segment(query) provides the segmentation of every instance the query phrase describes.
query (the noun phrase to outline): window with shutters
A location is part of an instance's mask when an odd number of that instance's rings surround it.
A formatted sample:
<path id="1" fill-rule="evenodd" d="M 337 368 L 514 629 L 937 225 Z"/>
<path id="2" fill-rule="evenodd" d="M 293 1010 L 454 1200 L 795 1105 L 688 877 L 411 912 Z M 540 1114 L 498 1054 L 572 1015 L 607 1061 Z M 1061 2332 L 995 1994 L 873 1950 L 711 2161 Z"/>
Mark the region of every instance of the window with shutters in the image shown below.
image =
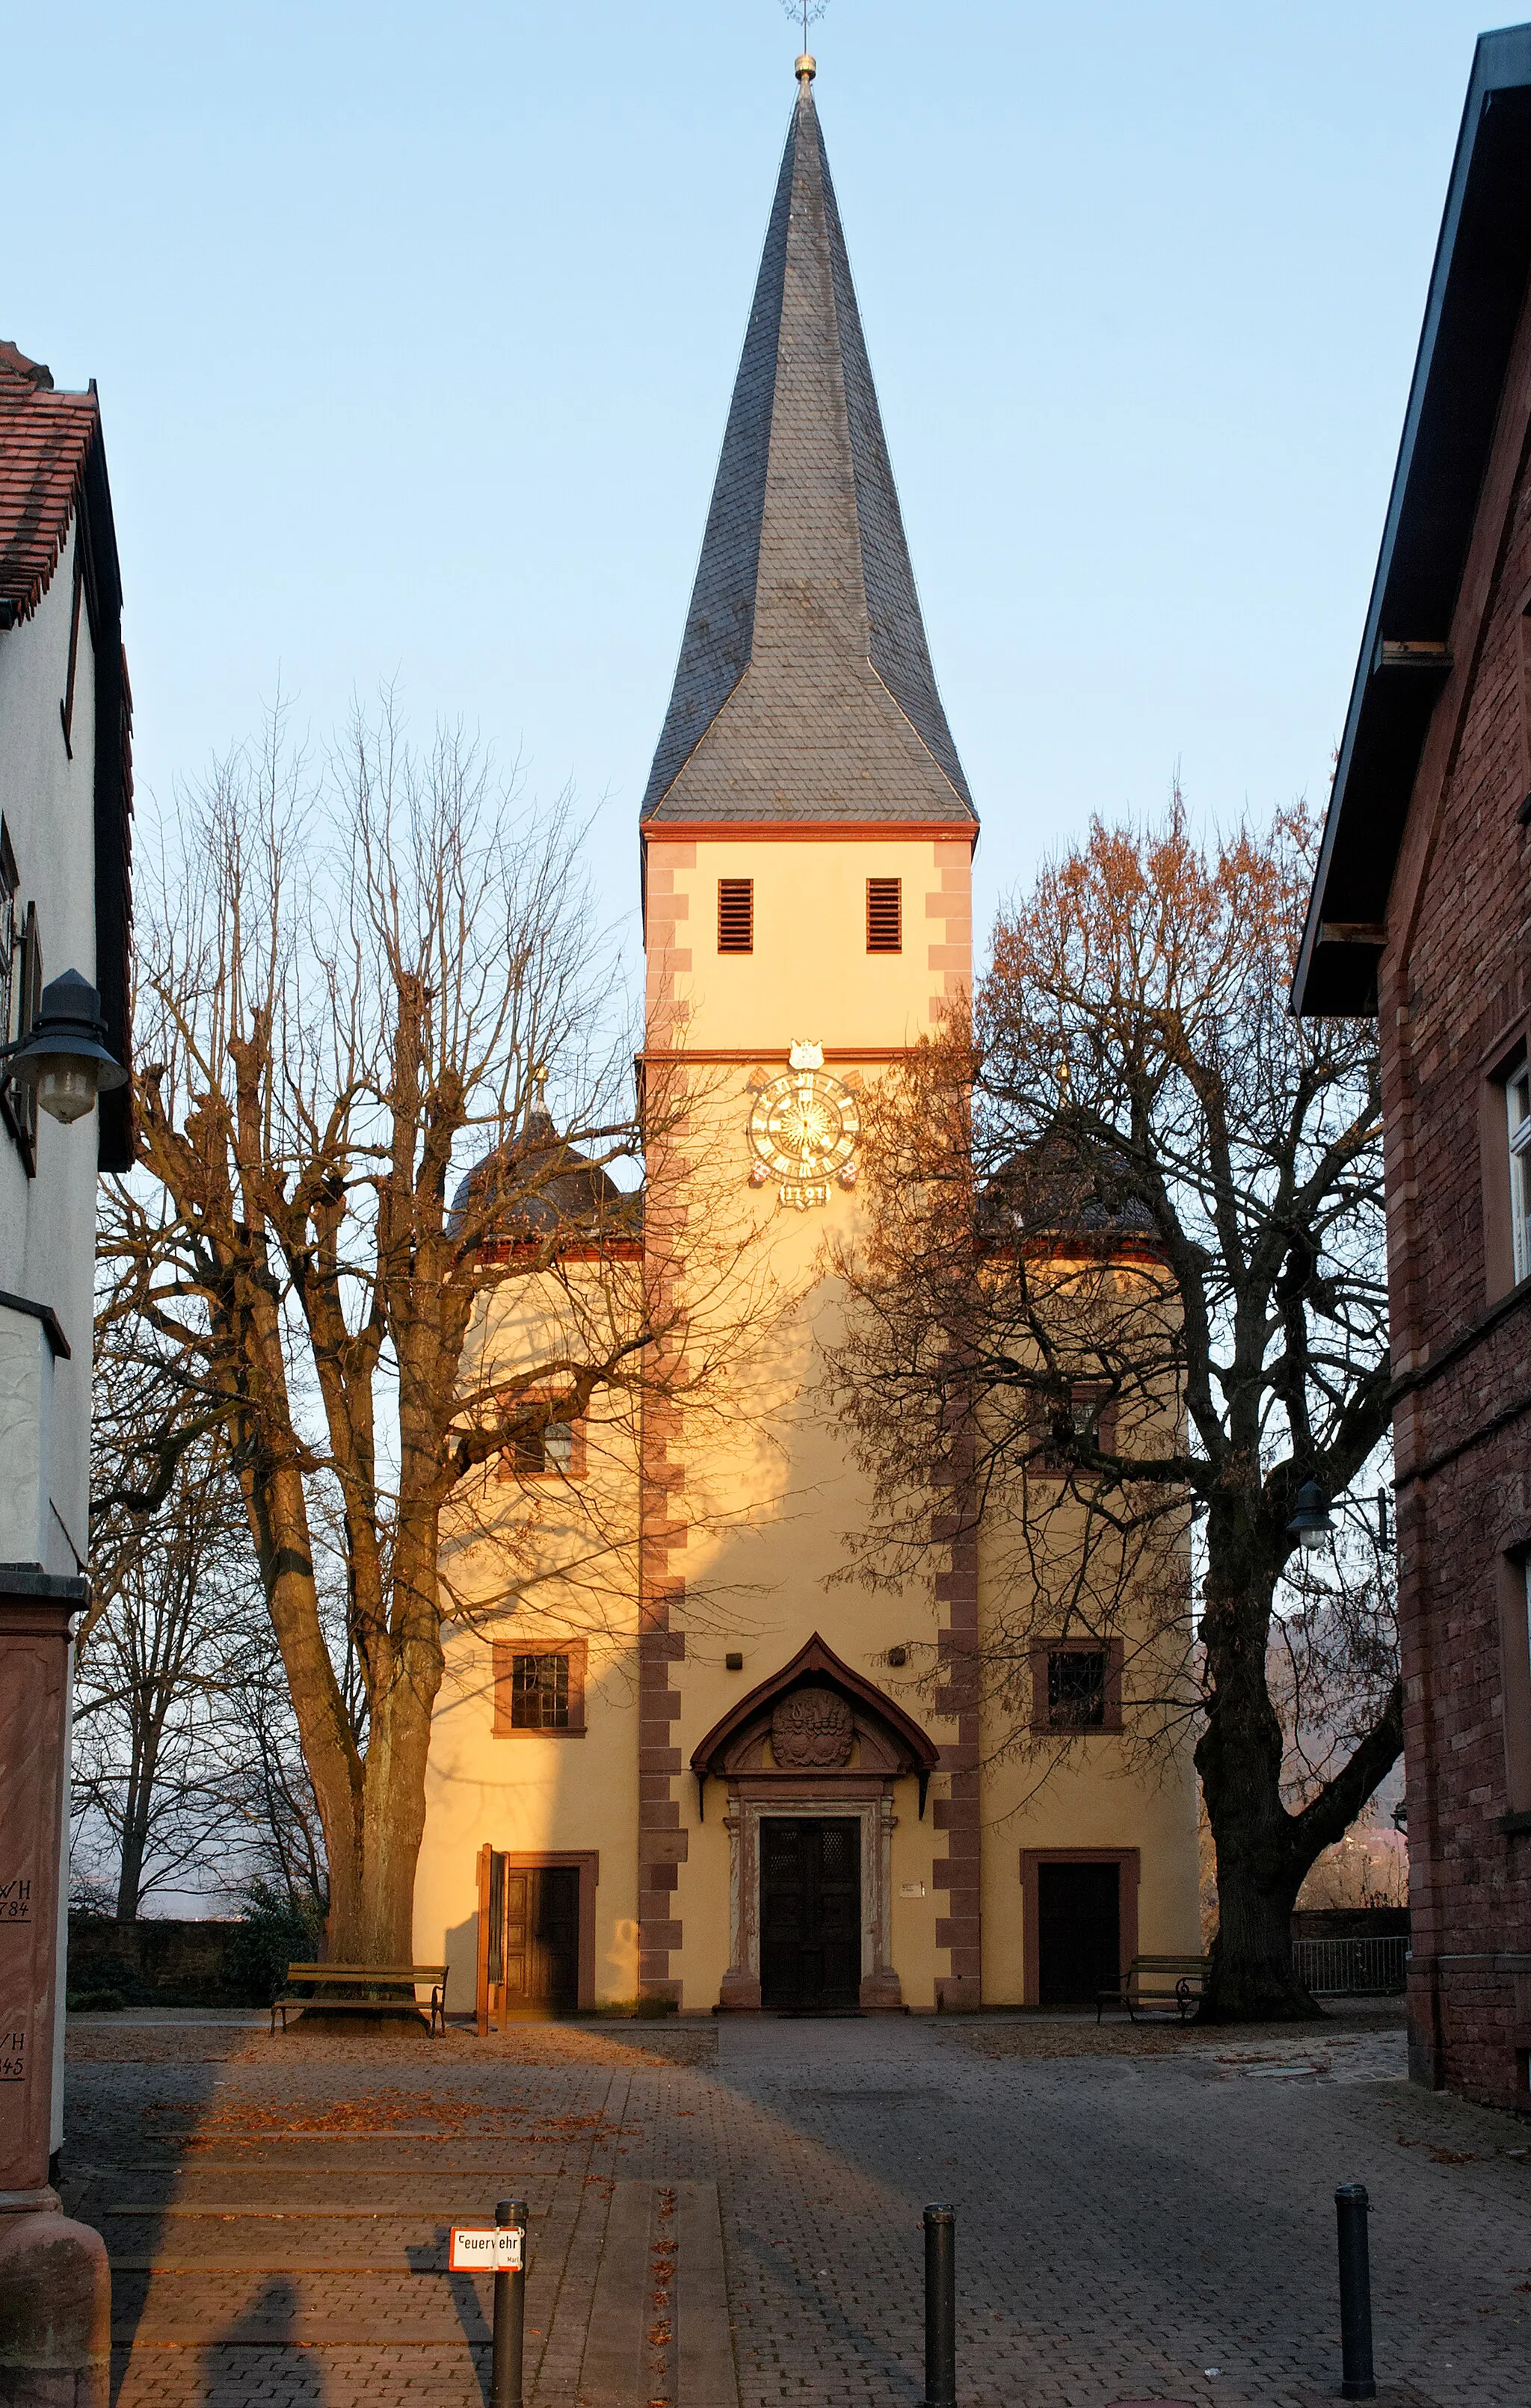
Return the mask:
<path id="1" fill-rule="evenodd" d="M 718 922 L 717 947 L 720 953 L 749 954 L 753 950 L 753 880 L 733 878 L 718 880 Z"/>
<path id="2" fill-rule="evenodd" d="M 866 884 L 866 944 L 868 953 L 896 953 L 902 952 L 902 881 L 898 878 L 868 878 Z"/>
<path id="3" fill-rule="evenodd" d="M 586 1648 L 585 1641 L 575 1641 L 533 1648 L 494 1642 L 494 1727 L 496 1735 L 580 1736 L 584 1734 Z"/>
<path id="4" fill-rule="evenodd" d="M 8 1042 L 12 1035 L 12 977 L 17 946 L 15 902 L 19 880 L 8 826 L 0 815 L 0 1042 Z"/>
<path id="5" fill-rule="evenodd" d="M 36 904 L 28 904 L 23 912 L 18 899 L 19 877 L 8 830 L 0 819 L 0 1038 L 8 1044 L 26 1037 L 38 1016 L 42 982 L 42 958 Z M 15 1083 L 5 1076 L 5 1062 L 0 1059 L 0 1112 L 22 1156 L 29 1176 L 35 1175 L 37 1106 L 35 1088 Z"/>

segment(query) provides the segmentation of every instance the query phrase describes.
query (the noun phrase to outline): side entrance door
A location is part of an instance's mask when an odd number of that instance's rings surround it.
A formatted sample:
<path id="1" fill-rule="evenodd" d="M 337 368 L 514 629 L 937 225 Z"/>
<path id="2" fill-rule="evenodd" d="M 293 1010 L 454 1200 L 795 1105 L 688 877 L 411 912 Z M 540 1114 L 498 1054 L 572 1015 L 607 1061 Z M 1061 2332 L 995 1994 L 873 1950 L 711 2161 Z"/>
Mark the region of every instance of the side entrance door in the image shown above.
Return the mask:
<path id="1" fill-rule="evenodd" d="M 856 1818 L 794 1819 L 763 1814 L 760 1821 L 760 1960 L 762 2006 L 788 2012 L 853 2008 L 859 2003 L 861 1964 L 860 1931 L 860 1822 Z"/>
<path id="2" fill-rule="evenodd" d="M 1119 1977 L 1119 1866 L 1115 1863 L 1043 1863 L 1038 1866 L 1038 1997 L 1043 2005 L 1093 2004 L 1097 1990 L 1115 1985 Z"/>
<path id="3" fill-rule="evenodd" d="M 513 1866 L 505 1854 L 484 1847 L 480 1856 L 479 2029 L 485 2031 L 509 2010 L 574 2010 L 579 2004 L 580 1872 L 577 1866 L 520 1868 Z"/>

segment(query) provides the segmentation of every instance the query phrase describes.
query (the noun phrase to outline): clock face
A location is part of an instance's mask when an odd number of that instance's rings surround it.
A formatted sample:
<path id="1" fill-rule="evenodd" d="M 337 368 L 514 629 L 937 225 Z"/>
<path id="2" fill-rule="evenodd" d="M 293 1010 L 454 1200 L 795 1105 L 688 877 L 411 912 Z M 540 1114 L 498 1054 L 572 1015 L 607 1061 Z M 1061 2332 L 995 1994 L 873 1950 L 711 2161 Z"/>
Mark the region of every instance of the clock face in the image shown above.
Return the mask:
<path id="1" fill-rule="evenodd" d="M 829 1182 L 835 1177 L 847 1186 L 855 1182 L 853 1156 L 860 1129 L 855 1099 L 847 1087 L 820 1069 L 794 1068 L 766 1084 L 758 1095 L 749 1122 L 749 1140 L 758 1161 L 752 1182 L 762 1185 L 770 1175 L 779 1181 L 781 1200 L 802 1208 L 829 1201 Z"/>

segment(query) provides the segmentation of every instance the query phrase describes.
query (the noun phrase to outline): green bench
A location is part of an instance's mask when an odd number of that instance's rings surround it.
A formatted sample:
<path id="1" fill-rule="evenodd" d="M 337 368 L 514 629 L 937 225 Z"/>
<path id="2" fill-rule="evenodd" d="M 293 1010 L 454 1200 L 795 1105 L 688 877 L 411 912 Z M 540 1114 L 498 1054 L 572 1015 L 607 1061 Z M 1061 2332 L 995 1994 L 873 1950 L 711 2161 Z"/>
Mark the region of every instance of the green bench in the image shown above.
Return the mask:
<path id="1" fill-rule="evenodd" d="M 318 2009 L 325 2013 L 347 2012 L 373 2014 L 398 2014 L 417 2016 L 423 2010 L 415 1994 L 418 1985 L 431 1985 L 428 2018 L 431 2033 L 444 2033 L 444 1991 L 448 1968 L 444 1965 L 391 1967 L 359 1965 L 288 1963 L 285 1987 L 272 2001 L 270 2033 L 275 2036 L 279 2013 L 285 2033 L 287 2010 Z M 354 1994 L 360 1985 L 374 1995 L 325 1996 L 330 1986 L 343 1985 Z M 299 1996 L 293 1985 L 309 1985 L 321 1995 Z M 375 1986 L 387 1985 L 391 1995 L 375 1995 Z"/>

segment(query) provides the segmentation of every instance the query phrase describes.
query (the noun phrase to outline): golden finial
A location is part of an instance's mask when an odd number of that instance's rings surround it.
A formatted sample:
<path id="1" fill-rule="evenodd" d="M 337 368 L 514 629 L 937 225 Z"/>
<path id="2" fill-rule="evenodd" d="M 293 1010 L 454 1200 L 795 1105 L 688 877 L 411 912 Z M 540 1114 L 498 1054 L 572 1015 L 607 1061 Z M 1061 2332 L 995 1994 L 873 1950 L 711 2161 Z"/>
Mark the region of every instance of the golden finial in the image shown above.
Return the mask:
<path id="1" fill-rule="evenodd" d="M 816 72 L 816 61 L 807 49 L 809 24 L 823 16 L 830 0 L 780 0 L 787 16 L 802 22 L 802 51 L 796 60 L 794 71 L 802 87 L 812 81 Z"/>

